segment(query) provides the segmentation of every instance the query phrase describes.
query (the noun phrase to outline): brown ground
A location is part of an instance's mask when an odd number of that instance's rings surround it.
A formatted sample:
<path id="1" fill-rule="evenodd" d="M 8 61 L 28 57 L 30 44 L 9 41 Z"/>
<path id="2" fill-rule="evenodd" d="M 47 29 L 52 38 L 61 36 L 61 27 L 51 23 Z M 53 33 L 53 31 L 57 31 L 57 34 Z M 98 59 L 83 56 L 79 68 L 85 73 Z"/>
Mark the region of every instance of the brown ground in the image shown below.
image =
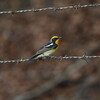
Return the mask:
<path id="1" fill-rule="evenodd" d="M 61 11 L 49 11 L 37 13 L 26 13 L 11 15 L 0 15 L 0 60 L 5 60 L 16 59 L 27 58 L 33 55 L 43 44 L 47 43 L 50 38 L 55 35 L 60 35 L 62 38 L 59 50 L 54 54 L 57 56 L 66 56 L 64 55 L 73 56 L 73 55 L 80 56 L 85 54 L 88 55 L 100 55 L 100 7 L 96 7 L 94 8 L 69 9 Z M 62 73 L 66 70 L 73 64 L 75 64 L 77 60 L 73 60 L 53 60 L 35 61 L 27 63 L 20 63 L 0 64 L 0 100 L 12 100 L 18 96 L 35 89 L 36 88 L 51 80 L 56 76 Z M 64 76 L 69 79 L 61 82 L 59 84 L 55 85 L 55 87 L 48 90 L 47 91 L 36 96 L 35 100 L 100 100 L 100 58 L 96 59 L 90 59 L 85 62 L 85 66 L 68 76 Z M 81 4 L 100 3 L 100 0 L 20 0 L 0 0 L 0 11 L 7 10 L 22 9 L 37 8 L 53 6 L 64 6 L 77 4 Z M 23 100 L 21 99 L 15 99 L 18 100 Z M 31 100 L 29 99 L 23 99 L 26 100 Z M 83 60 L 79 60 L 80 62 Z"/>

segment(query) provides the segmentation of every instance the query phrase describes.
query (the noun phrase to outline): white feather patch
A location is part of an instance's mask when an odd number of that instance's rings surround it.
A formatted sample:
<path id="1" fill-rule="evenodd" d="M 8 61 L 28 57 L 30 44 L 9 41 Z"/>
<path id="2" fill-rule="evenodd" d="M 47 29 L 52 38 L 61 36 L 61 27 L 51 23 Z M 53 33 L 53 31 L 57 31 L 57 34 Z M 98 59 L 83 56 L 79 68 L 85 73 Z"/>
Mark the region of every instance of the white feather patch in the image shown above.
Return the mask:
<path id="1" fill-rule="evenodd" d="M 45 47 L 49 47 L 54 45 L 55 44 L 51 43 L 50 44 L 45 46 Z"/>

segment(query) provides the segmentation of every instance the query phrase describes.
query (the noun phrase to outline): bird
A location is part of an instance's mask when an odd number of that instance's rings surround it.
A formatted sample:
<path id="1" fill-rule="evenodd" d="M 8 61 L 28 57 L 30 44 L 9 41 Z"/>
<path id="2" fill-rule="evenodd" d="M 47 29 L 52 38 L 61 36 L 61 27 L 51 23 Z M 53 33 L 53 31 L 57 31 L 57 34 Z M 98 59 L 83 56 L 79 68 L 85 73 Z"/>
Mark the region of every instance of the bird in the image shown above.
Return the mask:
<path id="1" fill-rule="evenodd" d="M 44 57 L 44 58 L 53 54 L 58 48 L 61 37 L 59 36 L 53 36 L 48 43 L 39 49 L 36 53 L 37 54 L 34 54 L 31 58 L 30 56 L 29 61 L 33 61 L 31 60 L 36 59 L 42 58 Z"/>

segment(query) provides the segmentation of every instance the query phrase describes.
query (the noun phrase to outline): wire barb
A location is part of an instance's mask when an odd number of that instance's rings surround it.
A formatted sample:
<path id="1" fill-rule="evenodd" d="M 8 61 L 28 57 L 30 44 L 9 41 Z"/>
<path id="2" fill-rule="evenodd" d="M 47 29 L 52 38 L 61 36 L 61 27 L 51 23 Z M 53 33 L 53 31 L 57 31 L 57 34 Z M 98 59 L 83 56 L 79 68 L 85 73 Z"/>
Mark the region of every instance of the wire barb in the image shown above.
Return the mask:
<path id="1" fill-rule="evenodd" d="M 94 58 L 100 58 L 100 56 L 87 56 L 84 55 L 80 56 L 62 56 L 64 57 L 60 56 L 58 57 L 54 56 L 50 56 L 42 60 L 52 59 L 62 60 L 71 59 L 86 59 L 84 60 L 89 59 L 94 59 L 92 58 L 96 59 Z M 0 61 L 1 65 L 3 63 L 15 63 L 28 62 L 29 61 L 29 57 L 28 59 L 24 59 L 12 60 L 2 60 Z M 40 60 L 42 59 L 32 59 L 35 60 Z"/>
<path id="2" fill-rule="evenodd" d="M 16 14 L 20 13 L 33 12 L 37 12 L 46 11 L 53 10 L 54 11 L 59 10 L 72 9 L 77 8 L 75 9 L 81 8 L 92 7 L 96 7 L 100 6 L 100 4 L 92 4 L 82 5 L 78 4 L 78 5 L 69 6 L 61 7 L 50 7 L 44 8 L 40 8 L 34 9 L 36 8 L 30 9 L 19 10 L 9 11 L 0 11 L 0 15 L 5 14 Z"/>

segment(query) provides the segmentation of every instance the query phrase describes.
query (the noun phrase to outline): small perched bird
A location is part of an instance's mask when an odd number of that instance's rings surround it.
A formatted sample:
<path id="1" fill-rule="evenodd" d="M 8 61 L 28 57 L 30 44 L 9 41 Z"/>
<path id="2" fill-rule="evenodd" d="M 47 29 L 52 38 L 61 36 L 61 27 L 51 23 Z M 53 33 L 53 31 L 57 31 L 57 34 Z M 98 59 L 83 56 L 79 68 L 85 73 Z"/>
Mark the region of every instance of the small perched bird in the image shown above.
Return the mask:
<path id="1" fill-rule="evenodd" d="M 34 55 L 30 58 L 29 59 L 30 62 L 31 60 L 45 57 L 49 56 L 55 52 L 57 50 L 60 40 L 61 37 L 59 36 L 53 36 L 48 43 L 38 50 L 35 55 Z"/>

